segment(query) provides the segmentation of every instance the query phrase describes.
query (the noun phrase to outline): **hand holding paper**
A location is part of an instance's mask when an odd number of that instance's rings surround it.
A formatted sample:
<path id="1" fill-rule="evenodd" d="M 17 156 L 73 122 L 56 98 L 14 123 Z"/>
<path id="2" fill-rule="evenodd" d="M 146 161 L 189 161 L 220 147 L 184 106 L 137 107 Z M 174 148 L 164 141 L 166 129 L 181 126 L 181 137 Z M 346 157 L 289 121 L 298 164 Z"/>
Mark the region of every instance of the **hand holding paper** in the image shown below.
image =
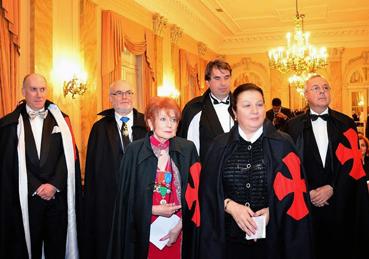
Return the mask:
<path id="1" fill-rule="evenodd" d="M 161 240 L 179 223 L 180 219 L 177 215 L 173 214 L 170 218 L 160 216 L 151 224 L 150 231 L 150 242 L 160 249 L 161 250 L 163 249 L 166 244 L 170 241 L 170 237 L 169 239 Z"/>
<path id="2" fill-rule="evenodd" d="M 255 234 L 250 235 L 246 234 L 246 239 L 248 240 L 264 238 L 266 237 L 266 217 L 265 215 L 261 215 L 261 216 L 252 217 L 252 218 L 256 224 L 257 228 Z"/>

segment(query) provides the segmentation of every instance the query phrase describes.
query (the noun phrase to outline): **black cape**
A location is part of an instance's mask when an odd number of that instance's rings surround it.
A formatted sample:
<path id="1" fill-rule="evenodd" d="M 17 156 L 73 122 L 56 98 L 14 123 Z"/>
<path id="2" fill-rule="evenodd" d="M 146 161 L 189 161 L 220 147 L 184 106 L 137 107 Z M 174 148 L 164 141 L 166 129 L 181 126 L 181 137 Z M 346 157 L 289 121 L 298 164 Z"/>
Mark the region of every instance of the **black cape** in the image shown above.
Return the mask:
<path id="1" fill-rule="evenodd" d="M 152 210 L 152 198 L 157 166 L 157 159 L 152 150 L 149 138 L 150 132 L 145 138 L 134 142 L 129 145 L 127 151 L 124 156 L 119 172 L 120 176 L 119 185 L 112 229 L 112 236 L 110 240 L 108 258 L 113 259 L 119 258 L 146 259 L 148 254 L 150 229 Z M 200 214 L 198 200 L 198 196 L 199 176 L 201 167 L 198 161 L 198 157 L 196 149 L 193 143 L 184 139 L 177 137 L 170 139 L 169 153 L 171 158 L 178 168 L 181 178 L 182 230 L 182 246 L 181 250 L 182 254 L 181 258 L 185 259 L 196 258 L 197 248 L 198 234 L 200 222 Z"/>
<path id="2" fill-rule="evenodd" d="M 266 231 L 267 255 L 269 259 L 312 259 L 311 223 L 307 193 L 300 191 L 307 187 L 304 182 L 304 174 L 291 139 L 287 134 L 276 130 L 270 121 L 266 120 L 263 127 L 263 149 L 267 175 L 268 201 L 270 218 Z M 199 193 L 201 213 L 200 258 L 218 259 L 225 258 L 225 230 L 224 194 L 222 184 L 222 168 L 237 146 L 240 140 L 237 123 L 231 131 L 216 138 L 205 160 L 201 174 Z M 284 193 L 284 190 L 288 190 L 288 182 L 292 179 L 296 180 L 295 184 L 301 188 L 298 194 L 288 192 Z M 282 159 L 291 162 L 293 169 L 288 168 Z"/>
<path id="3" fill-rule="evenodd" d="M 339 112 L 329 109 L 329 116 L 327 124 L 329 142 L 327 151 L 332 159 L 328 165 L 332 167 L 334 175 L 327 180 L 328 182 L 321 184 L 330 184 L 333 188 L 334 192 L 332 197 L 328 201 L 330 205 L 320 208 L 312 207 L 312 218 L 315 240 L 325 235 L 324 244 L 315 244 L 318 259 L 324 257 L 328 254 L 330 258 L 350 258 L 363 259 L 369 257 L 369 198 L 364 170 L 363 171 L 361 160 L 361 152 L 358 146 L 358 137 L 356 131 L 356 126 L 351 118 Z M 305 162 L 306 152 L 311 152 L 315 139 L 308 140 L 309 145 L 305 146 L 304 136 L 308 136 L 306 131 L 312 131 L 308 111 L 292 119 L 287 124 L 287 131 L 296 143 L 306 171 L 309 191 L 318 187 L 309 177 L 317 179 L 315 171 L 310 169 L 315 167 L 311 163 Z M 312 153 L 316 157 L 316 161 L 321 161 L 318 151 Z M 318 227 L 314 222 L 319 222 L 322 228 Z M 320 179 L 326 176 L 321 175 Z"/>
<path id="4" fill-rule="evenodd" d="M 90 133 L 88 144 L 86 162 L 84 194 L 84 238 L 83 258 L 89 259 L 98 258 L 106 258 L 107 250 L 112 222 L 115 201 L 117 190 L 117 175 L 120 164 L 123 157 L 123 151 L 115 117 L 114 109 L 108 109 L 98 114 L 104 117 L 94 124 Z M 133 121 L 132 134 L 133 140 L 143 138 L 147 132 L 143 114 L 134 109 L 133 112 Z"/>
<path id="5" fill-rule="evenodd" d="M 19 197 L 19 187 L 18 183 L 19 179 L 18 162 L 18 155 L 17 151 L 18 139 L 17 132 L 18 120 L 21 110 L 24 109 L 25 102 L 22 102 L 13 112 L 3 117 L 0 121 L 0 150 L 0 258 L 10 258 L 19 259 L 28 258 L 28 255 L 24 232 L 22 215 Z M 77 235 L 79 247 L 81 243 L 81 229 L 82 215 L 81 211 L 82 193 L 80 170 L 78 155 L 78 151 L 76 152 L 75 169 L 75 205 L 77 229 Z M 48 107 L 51 102 L 46 100 L 45 107 Z M 67 117 L 64 113 L 63 117 Z"/>
<path id="6" fill-rule="evenodd" d="M 178 130 L 178 136 L 185 138 L 187 138 L 188 130 L 191 123 L 196 114 L 198 114 L 201 110 L 201 114 L 199 126 L 200 149 L 199 154 L 202 162 L 209 148 L 211 143 L 215 137 L 219 135 L 224 133 L 223 129 L 220 123 L 215 110 L 209 96 L 211 90 L 209 89 L 201 96 L 196 97 L 187 103 L 184 108 L 182 112 L 182 118 L 179 125 Z M 232 111 L 231 105 L 230 104 L 228 111 L 234 120 L 234 115 Z M 230 98 L 230 102 L 232 105 L 233 99 L 233 97 L 231 93 L 229 93 Z"/>

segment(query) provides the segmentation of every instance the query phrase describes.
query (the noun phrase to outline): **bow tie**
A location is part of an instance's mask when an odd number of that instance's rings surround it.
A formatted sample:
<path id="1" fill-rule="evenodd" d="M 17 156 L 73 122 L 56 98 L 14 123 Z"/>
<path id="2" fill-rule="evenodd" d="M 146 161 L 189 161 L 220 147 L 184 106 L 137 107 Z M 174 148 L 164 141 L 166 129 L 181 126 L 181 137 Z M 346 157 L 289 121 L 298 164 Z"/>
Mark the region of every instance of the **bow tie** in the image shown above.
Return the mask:
<path id="1" fill-rule="evenodd" d="M 32 110 L 28 112 L 29 118 L 32 120 L 38 116 L 43 119 L 45 119 L 48 113 L 48 110 L 38 111 L 32 111 Z"/>
<path id="2" fill-rule="evenodd" d="M 219 101 L 216 99 L 211 95 L 210 96 L 213 101 L 214 106 L 215 105 L 220 104 L 224 104 L 229 105 L 230 101 L 229 102 L 229 97 L 225 100 L 227 101 Z"/>
<path id="3" fill-rule="evenodd" d="M 322 120 L 327 121 L 328 117 L 329 119 L 329 114 L 324 114 L 320 115 L 314 114 L 309 114 L 310 119 L 313 121 L 315 121 L 319 118 L 324 119 Z"/>

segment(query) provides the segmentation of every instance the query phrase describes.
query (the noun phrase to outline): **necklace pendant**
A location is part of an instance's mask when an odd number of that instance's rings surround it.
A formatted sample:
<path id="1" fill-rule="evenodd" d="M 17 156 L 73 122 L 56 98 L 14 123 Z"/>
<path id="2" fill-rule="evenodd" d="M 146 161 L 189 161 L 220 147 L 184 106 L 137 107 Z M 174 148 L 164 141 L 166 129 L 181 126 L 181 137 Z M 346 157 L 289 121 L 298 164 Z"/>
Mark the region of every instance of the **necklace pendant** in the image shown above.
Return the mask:
<path id="1" fill-rule="evenodd" d="M 167 203 L 168 202 L 164 199 L 163 198 L 160 202 L 161 205 L 166 205 Z"/>

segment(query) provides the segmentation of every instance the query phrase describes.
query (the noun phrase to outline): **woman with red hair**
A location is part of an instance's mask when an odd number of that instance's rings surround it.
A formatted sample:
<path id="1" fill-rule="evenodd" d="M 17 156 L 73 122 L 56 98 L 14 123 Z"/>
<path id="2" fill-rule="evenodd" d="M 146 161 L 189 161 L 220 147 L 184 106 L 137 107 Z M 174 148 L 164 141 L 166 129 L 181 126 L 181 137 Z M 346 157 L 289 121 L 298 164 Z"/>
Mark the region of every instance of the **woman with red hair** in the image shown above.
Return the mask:
<path id="1" fill-rule="evenodd" d="M 196 238 L 199 225 L 199 211 L 197 197 L 199 175 L 201 167 L 198 161 L 198 156 L 195 145 L 191 142 L 176 136 L 177 127 L 181 115 L 179 107 L 173 99 L 166 97 L 153 97 L 147 107 L 145 114 L 145 119 L 150 131 L 145 138 L 129 144 L 121 165 L 118 177 L 119 184 L 110 243 L 109 248 L 108 258 L 148 258 L 152 259 L 159 258 L 195 258 Z M 164 226 L 159 222 L 167 222 L 165 233 L 160 235 L 158 240 L 154 243 L 154 225 Z"/>

